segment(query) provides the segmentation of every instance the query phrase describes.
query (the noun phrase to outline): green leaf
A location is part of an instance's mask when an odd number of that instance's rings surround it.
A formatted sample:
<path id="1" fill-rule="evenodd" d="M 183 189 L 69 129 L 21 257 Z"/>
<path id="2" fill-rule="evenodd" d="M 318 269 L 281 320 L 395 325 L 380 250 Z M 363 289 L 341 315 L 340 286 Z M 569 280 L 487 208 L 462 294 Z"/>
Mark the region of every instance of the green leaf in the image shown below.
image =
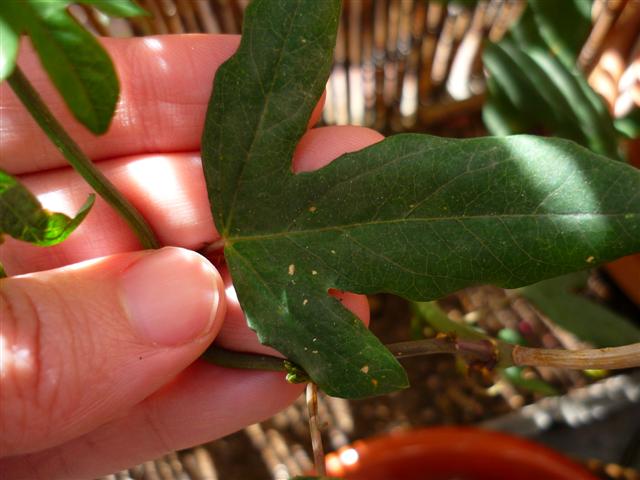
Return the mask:
<path id="1" fill-rule="evenodd" d="M 592 0 L 564 0 L 560 1 L 538 0 L 529 0 L 528 4 L 535 14 L 534 18 L 539 30 L 540 34 L 545 40 L 551 51 L 569 68 L 573 68 L 580 51 L 586 40 L 591 29 L 591 10 Z"/>
<path id="2" fill-rule="evenodd" d="M 504 136 L 527 132 L 533 128 L 527 116 L 520 114 L 493 76 L 486 79 L 488 93 L 486 101 L 482 111 L 482 118 L 485 125 L 491 134 L 497 136 Z"/>
<path id="3" fill-rule="evenodd" d="M 150 14 L 147 11 L 138 5 L 132 0 L 76 0 L 76 3 L 80 3 L 92 6 L 103 12 L 105 14 L 114 17 L 127 17 L 146 16 Z"/>
<path id="4" fill-rule="evenodd" d="M 16 31 L 24 31 L 28 33 L 42 63 L 49 76 L 75 117 L 92 132 L 98 134 L 106 132 L 114 112 L 119 93 L 119 86 L 115 70 L 109 56 L 92 34 L 85 30 L 67 13 L 66 6 L 71 2 L 65 1 L 57 2 L 33 0 L 27 0 L 19 2 L 5 2 L 2 6 L 3 15 Z"/>
<path id="5" fill-rule="evenodd" d="M 19 47 L 19 33 L 15 28 L 8 20 L 4 14 L 4 10 L 0 9 L 0 81 L 2 81 L 8 77 L 14 69 Z"/>
<path id="6" fill-rule="evenodd" d="M 448 318 L 446 314 L 438 305 L 434 300 L 429 302 L 412 302 L 412 311 L 436 331 L 441 333 L 452 334 L 462 339 L 487 339 L 489 337 L 481 331 L 468 325 L 456 322 Z"/>
<path id="7" fill-rule="evenodd" d="M 490 131 L 496 134 L 504 134 L 508 126 L 521 123 L 530 127 L 541 127 L 551 134 L 574 140 L 596 152 L 620 160 L 613 122 L 601 98 L 590 88 L 584 75 L 573 66 L 574 60 L 568 64 L 562 62 L 554 52 L 553 45 L 549 45 L 541 35 L 539 23 L 549 21 L 539 19 L 546 14 L 537 14 L 535 9 L 529 7 L 500 43 L 487 45 L 483 55 L 483 61 L 492 81 L 488 86 L 488 98 L 483 117 Z M 562 10 L 565 2 L 556 2 L 561 6 L 554 6 L 555 2 L 540 2 L 549 8 Z M 505 102 L 514 105 L 512 109 L 501 107 Z M 546 11 L 546 7 L 539 7 Z"/>
<path id="8" fill-rule="evenodd" d="M 574 334 L 580 339 L 590 343 L 599 348 L 619 346 L 640 341 L 640 329 L 626 318 L 587 298 L 578 295 L 578 290 L 585 287 L 589 273 L 579 272 L 547 280 L 519 289 L 520 293 L 528 299 L 542 312 L 558 325 Z"/>
<path id="9" fill-rule="evenodd" d="M 0 264 L 0 279 L 2 278 L 6 278 L 7 276 L 6 272 L 2 264 Z"/>
<path id="10" fill-rule="evenodd" d="M 488 282 L 507 287 L 521 286 L 640 250 L 640 171 L 592 153 L 568 141 L 524 136 L 457 140 L 412 134 L 394 136 L 361 151 L 345 155 L 316 172 L 293 174 L 290 167 L 295 146 L 305 131 L 312 110 L 321 95 L 328 76 L 339 11 L 338 2 L 256 0 L 247 10 L 242 41 L 237 53 L 218 70 L 203 136 L 203 163 L 214 221 L 225 242 L 225 257 L 247 320 L 262 342 L 274 347 L 303 368 L 330 396 L 359 397 L 385 393 L 407 385 L 405 371 L 371 333 L 328 292 L 332 288 L 360 293 L 390 292 L 415 300 L 430 300 L 472 284 Z"/>
<path id="11" fill-rule="evenodd" d="M 635 139 L 640 138 L 640 107 L 635 107 L 626 115 L 615 120 L 614 124 L 617 131 L 629 139 Z"/>
<path id="12" fill-rule="evenodd" d="M 67 238 L 83 220 L 89 212 L 95 200 L 95 195 L 91 194 L 73 219 L 61 213 L 53 213 L 43 209 L 37 198 L 12 176 L 0 169 L 0 236 L 5 233 L 17 239 L 25 241 L 42 246 L 50 246 L 61 242 Z"/>
<path id="13" fill-rule="evenodd" d="M 522 367 L 514 366 L 504 368 L 501 372 L 504 378 L 516 387 L 529 391 L 547 396 L 552 396 L 559 395 L 560 392 L 550 384 L 538 378 L 527 378 L 522 375 L 524 370 Z"/>

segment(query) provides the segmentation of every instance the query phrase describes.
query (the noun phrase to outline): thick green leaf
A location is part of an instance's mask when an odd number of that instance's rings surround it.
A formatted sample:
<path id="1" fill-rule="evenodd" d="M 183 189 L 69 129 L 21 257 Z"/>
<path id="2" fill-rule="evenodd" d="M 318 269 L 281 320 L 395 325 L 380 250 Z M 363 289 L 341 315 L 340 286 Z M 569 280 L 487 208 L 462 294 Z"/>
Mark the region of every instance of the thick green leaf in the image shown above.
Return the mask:
<path id="1" fill-rule="evenodd" d="M 385 393 L 406 385 L 406 374 L 391 355 L 354 315 L 327 293 L 332 288 L 362 293 L 391 292 L 415 300 L 430 300 L 474 283 L 490 282 L 507 287 L 521 286 L 640 250 L 640 171 L 592 153 L 568 141 L 523 136 L 458 140 L 411 134 L 397 135 L 361 151 L 345 155 L 317 172 L 292 174 L 291 158 L 327 79 L 339 12 L 338 2 L 256 0 L 247 11 L 240 50 L 218 70 L 203 137 L 203 161 L 214 221 L 225 242 L 225 255 L 244 313 L 262 342 L 273 346 L 305 370 L 330 395 L 356 397 Z"/>
<path id="2" fill-rule="evenodd" d="M 601 305 L 578 294 L 578 290 L 584 288 L 589 274 L 585 272 L 579 272 L 547 280 L 519 289 L 520 293 L 528 299 L 542 312 L 558 325 L 572 333 L 582 340 L 590 343 L 597 347 L 611 347 L 623 345 L 640 341 L 640 329 L 627 319 Z"/>
<path id="3" fill-rule="evenodd" d="M 107 15 L 114 17 L 128 17 L 145 16 L 149 14 L 147 11 L 138 5 L 132 0 L 76 0 L 76 2 L 93 6 Z"/>
<path id="4" fill-rule="evenodd" d="M 8 77 L 12 72 L 14 68 L 17 56 L 19 45 L 19 33 L 4 14 L 3 10 L 0 7 L 0 81 L 2 81 Z"/>
<path id="5" fill-rule="evenodd" d="M 12 176 L 0 170 L 0 239 L 3 233 L 18 239 L 42 246 L 54 245 L 63 241 L 69 236 L 88 214 L 95 200 L 95 195 L 91 194 L 73 219 L 61 213 L 53 213 L 43 209 L 37 198 Z"/>
<path id="6" fill-rule="evenodd" d="M 640 107 L 635 107 L 626 115 L 615 120 L 614 125 L 617 131 L 629 139 L 635 139 L 640 138 Z"/>
<path id="7" fill-rule="evenodd" d="M 551 18 L 565 7 L 565 2 L 538 2 L 538 10 L 529 7 L 501 42 L 487 45 L 482 58 L 493 83 L 488 88 L 487 112 L 483 114 L 488 128 L 495 134 L 504 134 L 506 126 L 515 124 L 519 120 L 523 123 L 543 128 L 549 133 L 573 140 L 611 158 L 620 158 L 617 146 L 617 138 L 611 118 L 602 100 L 589 86 L 583 74 L 573 66 L 575 58 L 567 55 L 568 50 L 547 42 L 540 33 L 543 29 L 540 24 L 561 24 L 566 21 L 581 24 L 576 17 L 555 20 Z M 572 58 L 570 63 L 561 61 L 554 49 L 565 52 L 565 59 Z M 513 110 L 498 107 L 505 102 L 498 95 L 505 99 L 514 106 Z M 569 10 L 577 8 L 568 2 L 566 6 Z"/>
<path id="8" fill-rule="evenodd" d="M 560 1 L 548 0 L 529 0 L 528 4 L 535 14 L 534 16 L 539 32 L 549 46 L 551 51 L 569 68 L 573 68 L 576 60 L 591 28 L 591 0 L 564 0 Z"/>
<path id="9" fill-rule="evenodd" d="M 108 128 L 114 112 L 119 92 L 119 86 L 115 70 L 109 56 L 92 34 L 85 30 L 67 13 L 66 8 L 70 2 L 66 1 L 56 2 L 32 0 L 18 2 L 5 2 L 2 6 L 2 13 L 16 31 L 27 31 L 44 67 L 74 116 L 91 131 L 97 134 L 104 133 Z"/>

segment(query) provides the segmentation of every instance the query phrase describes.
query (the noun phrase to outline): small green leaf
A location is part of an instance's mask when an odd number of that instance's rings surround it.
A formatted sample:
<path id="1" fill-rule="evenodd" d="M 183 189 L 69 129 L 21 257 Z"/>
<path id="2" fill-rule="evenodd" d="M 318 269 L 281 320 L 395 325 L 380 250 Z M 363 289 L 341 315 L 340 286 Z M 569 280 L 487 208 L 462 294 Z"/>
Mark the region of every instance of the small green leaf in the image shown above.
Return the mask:
<path id="1" fill-rule="evenodd" d="M 479 330 L 468 325 L 456 322 L 448 318 L 446 314 L 438 305 L 434 300 L 429 302 L 412 302 L 412 311 L 417 315 L 425 322 L 431 326 L 434 330 L 440 333 L 452 334 L 462 339 L 484 339 L 489 338 L 486 334 Z"/>
<path id="2" fill-rule="evenodd" d="M 12 176 L 0 170 L 0 236 L 5 233 L 17 239 L 43 246 L 54 245 L 61 242 L 67 238 L 83 220 L 89 212 L 95 200 L 95 195 L 91 194 L 73 219 L 61 213 L 53 213 L 43 209 L 37 198 Z"/>
<path id="3" fill-rule="evenodd" d="M 2 6 L 4 18 L 11 24 L 16 31 L 24 31 L 28 33 L 42 63 L 49 76 L 75 117 L 93 133 L 100 134 L 107 130 L 114 112 L 119 93 L 119 86 L 115 70 L 109 56 L 92 34 L 85 30 L 66 11 L 69 1 L 54 2 L 33 0 L 25 0 L 20 2 L 5 2 Z"/>
<path id="4" fill-rule="evenodd" d="M 517 331 L 511 328 L 502 328 L 497 334 L 498 339 L 511 344 L 516 345 L 524 345 L 525 341 L 521 334 Z"/>
<path id="5" fill-rule="evenodd" d="M 2 264 L 0 262 L 0 279 L 2 278 L 6 278 L 7 276 L 6 272 Z"/>
<path id="6" fill-rule="evenodd" d="M 505 379 L 518 388 L 547 396 L 552 396 L 559 395 L 559 391 L 547 382 L 537 378 L 525 378 L 523 375 L 523 367 L 512 366 L 506 368 L 501 372 Z"/>
<path id="7" fill-rule="evenodd" d="M 76 0 L 76 3 L 80 3 L 92 6 L 103 12 L 105 14 L 114 17 L 121 17 L 128 18 L 126 17 L 146 16 L 150 13 L 141 7 L 133 0 Z"/>
<path id="8" fill-rule="evenodd" d="M 272 346 L 305 370 L 314 382 L 332 396 L 359 397 L 386 393 L 407 385 L 406 374 L 395 359 L 349 310 L 327 292 L 332 289 L 368 294 L 387 291 L 414 300 L 431 300 L 472 284 L 492 283 L 505 287 L 520 286 L 597 264 L 640 250 L 640 171 L 591 152 L 569 141 L 521 136 L 501 138 L 449 139 L 414 134 L 396 135 L 363 150 L 342 156 L 321 170 L 296 174 L 291 172 L 292 156 L 328 78 L 339 15 L 339 2 L 256 0 L 247 8 L 242 40 L 238 51 L 217 72 L 202 141 L 204 170 L 214 221 L 225 242 L 225 257 L 249 325 L 257 331 L 260 341 Z"/>
<path id="9" fill-rule="evenodd" d="M 0 9 L 0 81 L 2 81 L 8 77 L 12 72 L 14 68 L 19 47 L 19 33 L 6 17 L 2 9 Z"/>

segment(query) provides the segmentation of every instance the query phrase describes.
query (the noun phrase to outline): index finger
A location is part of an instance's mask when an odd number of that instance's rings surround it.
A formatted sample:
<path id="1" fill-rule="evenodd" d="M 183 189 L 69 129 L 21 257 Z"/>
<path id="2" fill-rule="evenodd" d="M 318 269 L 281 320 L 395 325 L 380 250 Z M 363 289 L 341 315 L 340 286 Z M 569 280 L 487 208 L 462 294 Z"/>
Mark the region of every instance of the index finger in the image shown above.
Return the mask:
<path id="1" fill-rule="evenodd" d="M 61 98 L 48 79 L 31 47 L 27 42 L 23 42 L 19 63 L 27 76 L 44 99 L 55 116 L 87 155 L 95 161 L 116 157 L 148 153 L 169 153 L 199 151 L 202 128 L 215 73 L 218 67 L 233 54 L 239 45 L 240 37 L 236 35 L 202 35 L 170 35 L 122 39 L 104 38 L 100 41 L 110 54 L 119 76 L 121 92 L 115 115 L 108 132 L 102 136 L 95 136 L 72 117 Z M 1 117 L 0 166 L 14 175 L 51 169 L 67 165 L 61 155 L 35 123 L 5 82 L 0 88 L 0 109 Z M 320 111 L 317 107 L 312 120 L 317 120 Z"/>

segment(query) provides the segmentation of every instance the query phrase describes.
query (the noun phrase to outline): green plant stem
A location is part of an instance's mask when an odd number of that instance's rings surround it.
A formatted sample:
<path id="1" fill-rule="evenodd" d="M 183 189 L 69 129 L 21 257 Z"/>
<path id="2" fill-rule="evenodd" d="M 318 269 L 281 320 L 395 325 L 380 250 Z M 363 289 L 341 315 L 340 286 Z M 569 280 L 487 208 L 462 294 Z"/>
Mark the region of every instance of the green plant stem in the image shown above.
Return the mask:
<path id="1" fill-rule="evenodd" d="M 72 166 L 102 198 L 118 212 L 133 230 L 144 248 L 158 248 L 160 245 L 152 230 L 142 216 L 135 208 L 95 166 L 57 121 L 40 96 L 17 65 L 14 71 L 7 80 L 12 89 L 40 127 Z"/>
<path id="2" fill-rule="evenodd" d="M 418 356 L 441 354 L 459 354 L 470 364 L 489 368 L 515 366 L 543 366 L 582 370 L 593 369 L 601 369 L 608 370 L 640 367 L 640 343 L 610 348 L 575 350 L 548 349 L 524 347 L 499 341 L 482 339 L 474 340 L 460 339 L 450 335 L 444 335 L 429 339 L 396 343 L 385 345 L 397 359 Z M 266 355 L 257 355 L 226 350 L 211 346 L 203 356 L 207 361 L 225 367 L 277 371 L 288 371 L 286 360 Z"/>

